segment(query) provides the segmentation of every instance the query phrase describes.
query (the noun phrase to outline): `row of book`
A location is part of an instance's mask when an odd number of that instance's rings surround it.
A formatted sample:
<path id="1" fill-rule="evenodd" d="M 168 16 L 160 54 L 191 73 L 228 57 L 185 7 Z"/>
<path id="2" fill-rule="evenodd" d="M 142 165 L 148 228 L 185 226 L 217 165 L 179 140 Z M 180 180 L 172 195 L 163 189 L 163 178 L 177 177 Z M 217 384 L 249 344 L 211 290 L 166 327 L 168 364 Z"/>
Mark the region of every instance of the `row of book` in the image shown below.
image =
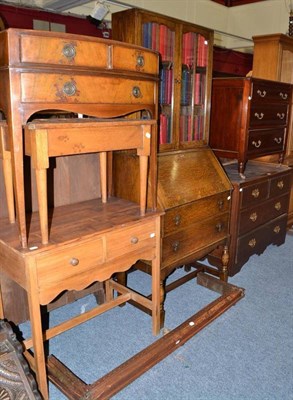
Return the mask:
<path id="1" fill-rule="evenodd" d="M 194 100 L 193 100 L 195 104 L 200 104 L 204 101 L 205 97 L 205 73 L 195 73 L 194 75 L 190 69 L 185 68 L 182 70 L 181 93 L 181 105 L 190 105 L 192 102 L 192 94 L 194 94 Z M 194 76 L 194 82 L 192 81 Z"/>
<path id="2" fill-rule="evenodd" d="M 204 36 L 197 34 L 193 32 L 188 32 L 183 35 L 182 54 L 182 64 L 189 66 L 193 66 L 195 65 L 204 67 L 207 65 L 208 57 L 208 44 Z"/>
<path id="3" fill-rule="evenodd" d="M 203 131 L 204 123 L 203 116 L 201 115 L 195 116 L 193 119 L 191 115 L 182 115 L 180 116 L 179 127 L 179 134 L 180 140 L 181 142 L 185 141 L 190 142 L 190 141 L 199 140 L 203 139 Z"/>
<path id="4" fill-rule="evenodd" d="M 159 142 L 160 144 L 164 144 L 171 143 L 172 141 L 172 134 L 171 117 L 170 115 L 162 114 L 160 114 L 160 123 L 159 128 L 160 126 L 159 137 Z"/>
<path id="5" fill-rule="evenodd" d="M 160 81 L 159 100 L 160 104 L 171 104 L 172 99 L 173 71 L 173 70 L 169 68 L 167 69 L 164 68 L 160 70 Z"/>
<path id="6" fill-rule="evenodd" d="M 153 22 L 143 24 L 143 46 L 159 52 L 161 56 L 161 61 L 173 61 L 174 59 L 175 34 L 175 32 L 169 29 L 167 26 Z"/>

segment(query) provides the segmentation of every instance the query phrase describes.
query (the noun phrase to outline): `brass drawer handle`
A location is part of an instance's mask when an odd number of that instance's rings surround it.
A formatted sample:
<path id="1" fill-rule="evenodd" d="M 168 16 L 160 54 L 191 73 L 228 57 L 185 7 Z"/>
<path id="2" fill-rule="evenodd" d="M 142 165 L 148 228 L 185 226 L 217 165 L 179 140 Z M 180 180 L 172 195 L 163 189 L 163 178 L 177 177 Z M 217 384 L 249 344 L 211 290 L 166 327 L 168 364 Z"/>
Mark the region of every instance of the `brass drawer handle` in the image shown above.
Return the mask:
<path id="1" fill-rule="evenodd" d="M 275 136 L 274 141 L 278 144 L 280 144 L 282 141 L 282 137 L 276 138 Z"/>
<path id="2" fill-rule="evenodd" d="M 144 66 L 145 64 L 144 56 L 142 55 L 138 55 L 137 58 L 137 66 L 140 67 L 140 68 Z"/>
<path id="3" fill-rule="evenodd" d="M 278 180 L 277 186 L 280 190 L 284 188 L 284 184 L 283 180 L 279 181 Z"/>
<path id="4" fill-rule="evenodd" d="M 63 93 L 68 96 L 72 96 L 75 95 L 77 89 L 75 84 L 72 82 L 66 82 L 63 87 Z"/>
<path id="5" fill-rule="evenodd" d="M 65 44 L 62 50 L 62 53 L 66 58 L 71 59 L 75 57 L 76 55 L 76 50 L 74 46 L 75 45 L 69 44 Z"/>
<path id="6" fill-rule="evenodd" d="M 277 202 L 274 207 L 275 207 L 275 208 L 278 212 L 281 208 L 281 203 L 279 202 Z"/>
<path id="7" fill-rule="evenodd" d="M 172 243 L 172 248 L 174 252 L 177 252 L 179 248 L 180 242 L 178 241 L 176 241 Z"/>
<path id="8" fill-rule="evenodd" d="M 78 258 L 74 258 L 74 257 L 70 259 L 70 264 L 73 266 L 77 266 L 79 263 L 79 259 Z"/>
<path id="9" fill-rule="evenodd" d="M 279 233 L 281 230 L 280 226 L 276 225 L 278 226 L 273 227 L 275 228 L 273 229 L 274 233 L 279 234 Z"/>
<path id="10" fill-rule="evenodd" d="M 254 238 L 250 240 L 248 244 L 251 248 L 254 248 L 256 244 L 256 239 Z"/>
<path id="11" fill-rule="evenodd" d="M 251 192 L 251 193 L 254 198 L 258 198 L 260 193 L 258 188 L 257 188 L 255 189 Z"/>
<path id="12" fill-rule="evenodd" d="M 222 231 L 224 226 L 223 225 L 222 223 L 218 223 L 218 225 L 217 223 L 215 227 L 217 232 L 221 232 Z"/>
<path id="13" fill-rule="evenodd" d="M 174 218 L 174 222 L 176 226 L 180 225 L 181 223 L 181 216 L 180 215 L 176 215 Z"/>
<path id="14" fill-rule="evenodd" d="M 258 95 L 263 98 L 264 97 L 265 97 L 267 92 L 265 90 L 261 91 L 262 90 L 258 89 L 257 92 Z"/>
<path id="15" fill-rule="evenodd" d="M 252 145 L 256 147 L 257 148 L 259 148 L 261 145 L 261 140 L 256 141 L 258 142 L 252 141 Z"/>
<path id="16" fill-rule="evenodd" d="M 218 200 L 218 206 L 219 210 L 222 210 L 224 206 L 224 201 L 222 200 Z"/>
<path id="17" fill-rule="evenodd" d="M 254 114 L 257 119 L 262 120 L 264 116 L 264 113 L 259 113 L 261 114 L 258 113 L 256 113 Z"/>
<path id="18" fill-rule="evenodd" d="M 133 244 L 137 244 L 139 240 L 138 239 L 137 237 L 132 237 L 130 241 L 132 245 Z"/>
<path id="19" fill-rule="evenodd" d="M 255 222 L 256 221 L 258 217 L 256 212 L 253 212 L 250 216 L 250 220 L 253 222 Z"/>
<path id="20" fill-rule="evenodd" d="M 284 93 L 280 92 L 279 94 L 282 99 L 285 100 L 288 98 L 288 94 L 286 93 Z"/>
<path id="21" fill-rule="evenodd" d="M 285 113 L 277 113 L 277 117 L 281 120 L 283 120 L 285 117 Z"/>
<path id="22" fill-rule="evenodd" d="M 132 93 L 135 98 L 139 98 L 142 97 L 140 88 L 138 86 L 134 86 L 132 90 Z"/>

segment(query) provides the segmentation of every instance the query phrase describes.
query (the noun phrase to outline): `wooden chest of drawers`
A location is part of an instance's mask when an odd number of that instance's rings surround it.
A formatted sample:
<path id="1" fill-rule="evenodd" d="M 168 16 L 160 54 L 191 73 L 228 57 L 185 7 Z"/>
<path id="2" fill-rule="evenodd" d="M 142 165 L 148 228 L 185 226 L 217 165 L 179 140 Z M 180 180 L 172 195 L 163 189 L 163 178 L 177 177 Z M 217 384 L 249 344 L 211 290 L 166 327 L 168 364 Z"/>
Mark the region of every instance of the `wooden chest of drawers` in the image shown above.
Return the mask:
<path id="1" fill-rule="evenodd" d="M 253 78 L 218 78 L 213 80 L 210 135 L 210 144 L 218 157 L 237 159 L 239 164 L 239 171 L 243 174 L 247 160 L 271 154 L 279 154 L 279 160 L 282 161 L 285 150 L 289 118 L 291 95 L 291 85 L 286 83 L 264 80 Z"/>
<path id="2" fill-rule="evenodd" d="M 246 179 L 242 179 L 238 173 L 237 162 L 224 167 L 233 185 L 234 189 L 232 196 L 232 210 L 230 224 L 231 243 L 230 244 L 230 258 L 228 266 L 229 275 L 232 276 L 237 273 L 253 254 L 259 254 L 263 253 L 267 246 L 271 244 L 280 245 L 284 243 L 286 234 L 286 229 L 292 174 L 292 170 L 288 167 L 275 164 L 252 161 L 248 161 L 245 172 Z M 209 258 L 213 262 L 213 256 Z"/>

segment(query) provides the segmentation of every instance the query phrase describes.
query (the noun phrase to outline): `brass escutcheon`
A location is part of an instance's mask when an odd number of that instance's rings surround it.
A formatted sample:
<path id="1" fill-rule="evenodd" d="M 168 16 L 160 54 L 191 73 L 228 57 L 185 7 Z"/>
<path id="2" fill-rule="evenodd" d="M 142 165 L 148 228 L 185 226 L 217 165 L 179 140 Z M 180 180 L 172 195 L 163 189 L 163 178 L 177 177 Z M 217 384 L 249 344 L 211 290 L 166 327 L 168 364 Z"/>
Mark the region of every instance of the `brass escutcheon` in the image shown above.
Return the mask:
<path id="1" fill-rule="evenodd" d="M 254 238 L 250 240 L 249 243 L 248 243 L 251 248 L 254 248 L 256 244 L 256 239 Z"/>
<path id="2" fill-rule="evenodd" d="M 250 216 L 250 220 L 254 222 L 257 220 L 257 216 L 258 217 L 256 212 L 253 212 Z"/>
<path id="3" fill-rule="evenodd" d="M 255 189 L 251 192 L 253 193 L 251 193 L 254 198 L 258 198 L 260 193 L 258 188 Z"/>
<path id="4" fill-rule="evenodd" d="M 279 233 L 281 229 L 280 226 L 279 227 L 278 225 L 274 227 L 274 232 L 278 234 Z"/>

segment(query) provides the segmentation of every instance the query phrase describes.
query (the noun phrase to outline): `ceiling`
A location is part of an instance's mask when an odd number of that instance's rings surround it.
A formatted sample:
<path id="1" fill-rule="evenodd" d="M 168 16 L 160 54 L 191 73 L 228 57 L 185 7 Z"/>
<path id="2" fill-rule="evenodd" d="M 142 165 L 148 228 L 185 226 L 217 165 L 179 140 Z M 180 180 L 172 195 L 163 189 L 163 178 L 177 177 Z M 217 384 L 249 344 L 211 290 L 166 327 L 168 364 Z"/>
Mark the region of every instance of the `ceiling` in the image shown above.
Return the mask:
<path id="1" fill-rule="evenodd" d="M 211 0 L 213 1 L 227 7 L 230 7 L 244 5 L 253 3 L 262 1 L 266 1 L 264 0 Z"/>
<path id="2" fill-rule="evenodd" d="M 95 0 L 7 0 L 2 2 L 12 4 L 18 6 L 23 6 L 41 8 L 49 11 L 60 12 L 64 12 L 68 11 L 73 12 L 81 6 L 90 9 L 88 10 L 93 10 L 97 1 Z M 211 0 L 224 6 L 229 7 L 238 6 L 262 1 L 266 0 Z M 104 0 L 106 4 L 109 3 L 115 4 L 123 6 L 123 5 L 127 6 L 128 5 L 119 0 Z"/>

